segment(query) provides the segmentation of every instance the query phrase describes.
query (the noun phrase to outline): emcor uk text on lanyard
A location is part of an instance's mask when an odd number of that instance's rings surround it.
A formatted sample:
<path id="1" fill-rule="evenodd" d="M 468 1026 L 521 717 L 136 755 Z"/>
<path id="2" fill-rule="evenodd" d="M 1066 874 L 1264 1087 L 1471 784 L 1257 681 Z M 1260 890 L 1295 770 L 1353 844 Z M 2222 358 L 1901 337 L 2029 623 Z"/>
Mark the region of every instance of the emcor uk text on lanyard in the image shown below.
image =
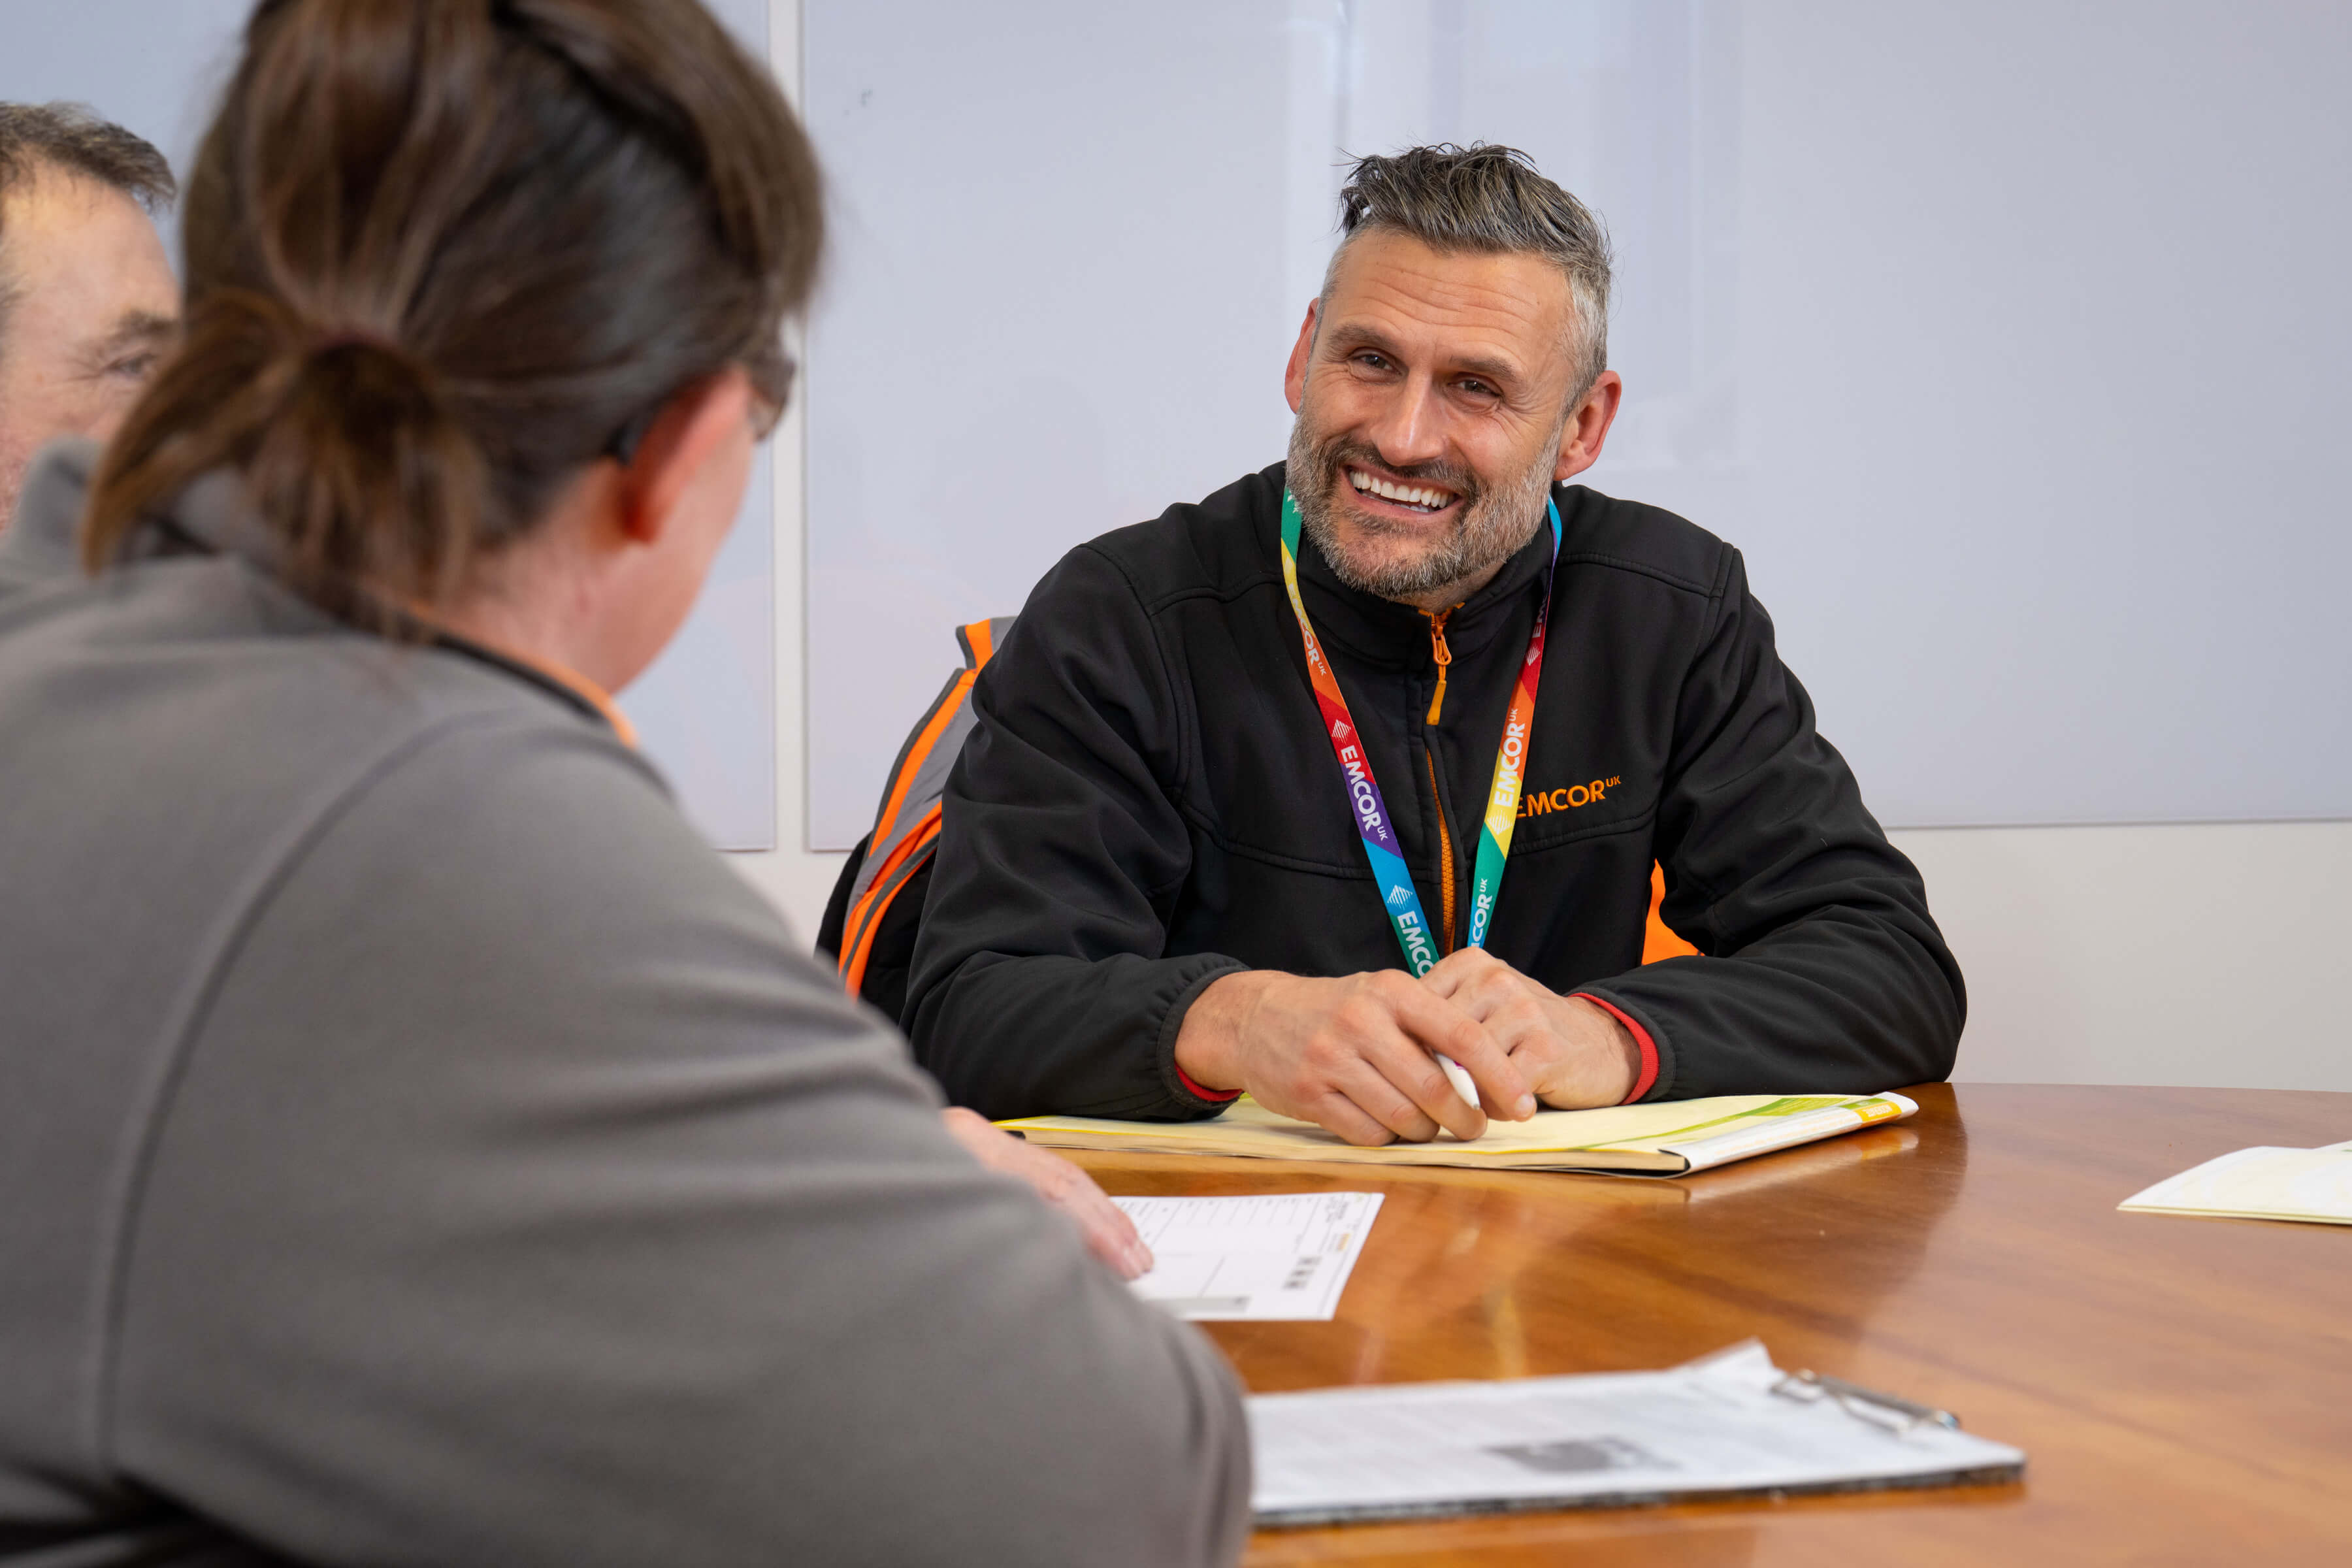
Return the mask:
<path id="1" fill-rule="evenodd" d="M 1311 684 L 1354 811 L 1363 848 L 1409 970 L 1418 978 L 1438 962 L 1436 943 L 1347 703 L 1313 628 L 1300 593 L 1297 565 L 1301 531 L 1301 518 L 1291 492 L 1285 489 L 1282 517 L 1282 563 L 1287 593 L 1301 631 Z M 1475 859 L 1465 946 L 1484 946 L 1505 869 L 1521 795 L 1562 531 L 1556 505 L 1546 500 L 1553 548 L 1545 591 L 1519 672 L 1498 747 Z"/>

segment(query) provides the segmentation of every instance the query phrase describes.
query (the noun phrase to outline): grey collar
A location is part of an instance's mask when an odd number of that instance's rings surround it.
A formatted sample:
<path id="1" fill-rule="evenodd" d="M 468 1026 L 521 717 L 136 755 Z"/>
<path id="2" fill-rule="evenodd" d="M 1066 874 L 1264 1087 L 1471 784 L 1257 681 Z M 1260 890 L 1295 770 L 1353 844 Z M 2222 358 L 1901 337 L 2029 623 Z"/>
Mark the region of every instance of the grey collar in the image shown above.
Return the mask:
<path id="1" fill-rule="evenodd" d="M 46 446 L 28 472 L 14 524 L 0 533 L 0 588 L 36 585 L 79 577 L 79 524 L 102 450 L 97 441 L 71 437 Z M 168 504 L 168 527 L 214 552 L 243 556 L 268 570 L 280 558 L 280 545 L 257 518 L 236 471 L 222 468 L 194 480 Z M 131 545 L 133 556 L 153 547 L 150 541 Z"/>
<path id="2" fill-rule="evenodd" d="M 81 578 L 77 542 L 80 515 L 102 450 L 97 442 L 71 437 L 46 447 L 29 471 L 14 524 L 0 533 L 0 599 L 18 590 Z M 239 556 L 274 578 L 283 547 L 252 507 L 240 475 L 224 468 L 194 480 L 169 504 L 167 516 L 154 521 L 131 546 L 131 554 L 165 547 L 173 533 L 208 553 Z M 488 665 L 540 689 L 601 726 L 610 726 L 610 717 L 580 691 L 519 659 L 437 626 L 425 625 L 418 639 Z"/>
<path id="3" fill-rule="evenodd" d="M 76 537 L 83 500 L 101 451 L 98 442 L 73 437 L 44 447 L 26 474 L 13 523 L 0 533 L 0 589 L 27 587 L 79 575 Z"/>

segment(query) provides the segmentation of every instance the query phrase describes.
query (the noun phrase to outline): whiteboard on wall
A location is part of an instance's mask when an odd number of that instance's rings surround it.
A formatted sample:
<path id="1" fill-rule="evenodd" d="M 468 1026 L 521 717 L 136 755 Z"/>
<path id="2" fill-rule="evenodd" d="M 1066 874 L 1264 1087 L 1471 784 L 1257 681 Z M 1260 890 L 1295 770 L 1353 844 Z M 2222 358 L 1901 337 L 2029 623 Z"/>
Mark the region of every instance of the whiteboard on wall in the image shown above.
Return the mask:
<path id="1" fill-rule="evenodd" d="M 719 848 L 764 849 L 775 847 L 775 693 L 772 484 L 769 454 L 761 450 L 741 510 L 689 620 L 663 657 L 621 697 L 647 752 L 670 779 L 688 816 Z M 156 144 L 183 176 L 227 74 L 252 0 L 80 0 L 42 5 L 11 2 L 0 14 L 0 101 L 79 101 Z M 705 0 L 759 60 L 769 59 L 767 0 Z"/>
<path id="2" fill-rule="evenodd" d="M 2339 278 L 2352 238 L 2352 8 L 2325 5 L 1987 3 L 1966 7 L 1650 0 L 1203 0 L 1182 6 L 1105 6 L 1088 0 L 805 0 L 805 105 L 833 184 L 835 248 L 811 331 L 808 562 L 812 847 L 848 847 L 869 825 L 884 772 L 955 658 L 952 625 L 1012 610 L 1065 550 L 1279 458 L 1287 438 L 1281 367 L 1331 243 L 1341 155 L 1439 140 L 1511 142 L 1602 213 L 1620 256 L 1612 353 L 1629 390 L 1594 487 L 1673 508 L 1741 546 L 1788 657 L 1882 818 L 1899 826 L 2352 816 L 2352 668 L 2336 602 L 2352 552 L 2336 455 L 2352 423 L 2352 296 Z"/>

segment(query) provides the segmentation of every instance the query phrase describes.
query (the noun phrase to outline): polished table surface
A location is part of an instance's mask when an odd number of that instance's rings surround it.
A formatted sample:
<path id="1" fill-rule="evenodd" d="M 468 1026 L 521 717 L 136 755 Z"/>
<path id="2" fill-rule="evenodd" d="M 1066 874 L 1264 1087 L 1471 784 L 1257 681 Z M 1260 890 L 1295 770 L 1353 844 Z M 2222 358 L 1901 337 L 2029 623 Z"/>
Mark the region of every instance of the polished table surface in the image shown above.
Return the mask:
<path id="1" fill-rule="evenodd" d="M 1245 1561 L 1265 1564 L 1386 1563 L 1760 1564 L 1968 1563 L 2352 1564 L 2352 1227 L 2118 1214 L 2116 1204 L 2156 1180 L 2241 1146 L 2309 1146 L 2352 1138 L 2352 1093 L 2026 1086 L 1927 1086 L 1917 1118 L 1669 1183 L 1552 1174 L 1405 1170 L 1140 1154 L 1076 1154 L 1113 1194 L 1374 1190 L 1387 1196 L 1333 1322 L 1204 1324 L 1252 1390 L 1666 1367 L 1755 1334 L 1784 1368 L 1811 1368 L 1958 1412 L 1969 1430 L 2028 1450 L 2023 1482 L 1999 1487 L 1258 1532 Z"/>

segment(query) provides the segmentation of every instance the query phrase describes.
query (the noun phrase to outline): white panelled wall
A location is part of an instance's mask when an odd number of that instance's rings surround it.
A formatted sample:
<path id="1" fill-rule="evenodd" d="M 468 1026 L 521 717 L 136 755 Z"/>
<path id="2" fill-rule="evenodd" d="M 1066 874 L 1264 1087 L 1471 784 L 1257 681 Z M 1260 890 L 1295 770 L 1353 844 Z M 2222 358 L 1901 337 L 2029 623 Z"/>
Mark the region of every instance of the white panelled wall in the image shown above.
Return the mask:
<path id="1" fill-rule="evenodd" d="M 826 900 L 845 855 L 808 850 L 805 626 L 806 486 L 804 378 L 772 437 L 775 519 L 775 637 L 777 712 L 777 847 L 774 851 L 737 853 L 728 858 L 782 911 L 802 942 L 813 943 Z M 771 0 L 771 58 L 776 78 L 797 106 L 801 100 L 801 0 Z"/>
<path id="2" fill-rule="evenodd" d="M 2336 981 L 2352 943 L 2352 822 L 1906 830 L 1893 837 L 1924 871 L 1933 908 L 1968 976 L 1971 1009 L 1956 1077 L 1963 1080 L 2293 1088 L 2352 1090 L 2352 1039 L 2338 1005 Z M 812 940 L 843 855 L 807 851 L 804 417 L 797 405 L 778 431 L 775 452 L 779 850 L 730 857 L 745 876 L 781 908 L 803 940 Z M 780 79 L 795 89 L 800 79 L 800 0 L 772 0 L 774 62 Z"/>
<path id="3" fill-rule="evenodd" d="M 2352 1031 L 2347 1028 L 2341 983 L 2352 930 L 2343 889 L 2352 883 L 2352 822 L 1907 830 L 1891 835 L 1924 872 L 1932 908 L 1968 978 L 1970 1012 L 1955 1077 L 1963 1081 L 2140 1084 L 2352 1090 Z"/>

